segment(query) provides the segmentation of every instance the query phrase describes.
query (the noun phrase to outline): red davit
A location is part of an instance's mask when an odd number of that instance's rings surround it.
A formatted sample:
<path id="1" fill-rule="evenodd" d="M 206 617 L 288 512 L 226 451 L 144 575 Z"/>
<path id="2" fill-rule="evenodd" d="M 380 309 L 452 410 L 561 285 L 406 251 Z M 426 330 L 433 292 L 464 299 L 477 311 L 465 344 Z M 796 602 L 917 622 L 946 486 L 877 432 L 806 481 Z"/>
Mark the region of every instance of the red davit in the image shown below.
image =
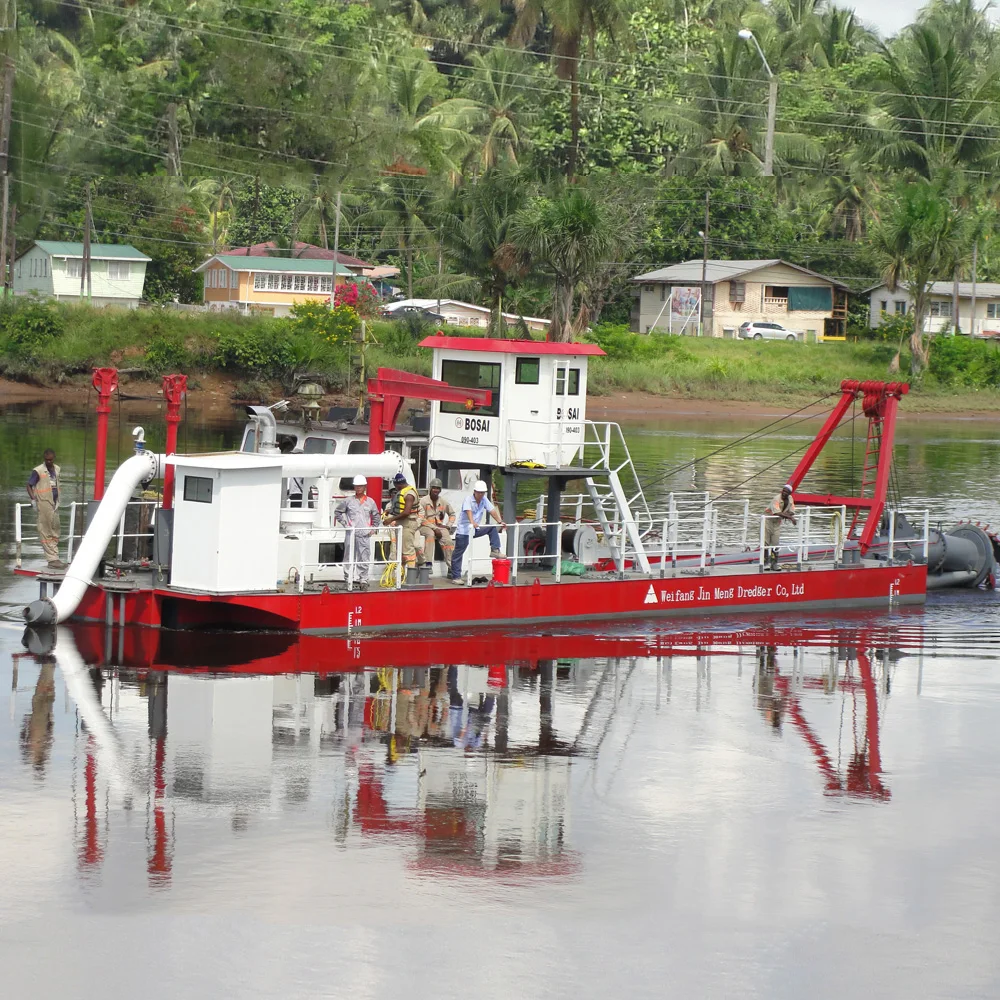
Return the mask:
<path id="1" fill-rule="evenodd" d="M 892 458 L 895 423 L 900 399 L 910 391 L 908 383 L 844 380 L 841 384 L 841 397 L 789 479 L 797 503 L 831 506 L 844 505 L 854 513 L 847 536 L 853 535 L 863 512 L 867 512 L 859 542 L 862 555 L 866 553 L 876 532 L 885 503 Z M 868 420 L 868 428 L 860 491 L 858 496 L 823 495 L 798 492 L 798 487 L 852 405 L 860 397 L 862 401 L 863 411 Z"/>
<path id="2" fill-rule="evenodd" d="M 492 391 L 483 389 L 454 387 L 442 381 L 394 369 L 379 368 L 376 377 L 368 380 L 367 388 L 370 405 L 369 432 L 369 453 L 378 454 L 384 451 L 385 435 L 394 430 L 400 410 L 405 399 L 413 399 L 461 403 L 469 410 L 490 405 L 492 401 Z M 381 506 L 382 479 L 377 477 L 369 480 L 368 494 L 377 505 Z"/>

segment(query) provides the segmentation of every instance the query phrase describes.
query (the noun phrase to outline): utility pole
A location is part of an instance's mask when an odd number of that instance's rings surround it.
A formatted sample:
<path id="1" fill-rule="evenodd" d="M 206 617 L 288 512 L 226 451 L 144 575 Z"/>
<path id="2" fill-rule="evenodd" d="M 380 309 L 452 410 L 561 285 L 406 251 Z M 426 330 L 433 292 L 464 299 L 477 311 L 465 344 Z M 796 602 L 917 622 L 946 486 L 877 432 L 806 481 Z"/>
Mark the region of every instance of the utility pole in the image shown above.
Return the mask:
<path id="1" fill-rule="evenodd" d="M 10 209 L 9 238 L 9 245 L 8 250 L 10 265 L 9 271 L 5 276 L 3 289 L 5 298 L 9 294 L 13 297 L 13 286 L 14 264 L 16 249 L 16 230 L 17 206 L 15 202 Z"/>
<path id="2" fill-rule="evenodd" d="M 0 206 L 0 276 L 6 296 L 6 289 L 13 283 L 8 281 L 8 237 L 7 233 L 9 206 L 9 147 L 12 113 L 12 99 L 15 76 L 15 63 L 10 53 L 12 47 L 11 38 L 16 38 L 16 8 L 14 8 L 14 24 L 10 25 L 9 12 L 14 5 L 12 1 L 5 9 L 4 40 L 2 117 L 0 117 L 0 170 L 2 190 L 2 206 Z M 10 265 L 13 269 L 13 260 L 11 256 Z"/>
<path id="3" fill-rule="evenodd" d="M 976 332 L 977 276 L 978 252 L 978 238 L 974 241 L 972 259 L 972 277 L 971 298 L 970 335 L 974 336 Z"/>
<path id="4" fill-rule="evenodd" d="M 86 185 L 86 203 L 83 248 L 83 257 L 81 269 L 81 285 L 80 296 L 82 301 L 86 292 L 87 303 L 91 302 L 92 293 L 91 270 L 91 236 L 92 222 L 91 199 L 91 188 L 89 180 Z"/>
<path id="5" fill-rule="evenodd" d="M 177 120 L 177 104 L 172 102 L 167 105 L 166 112 L 166 120 L 168 136 L 167 141 L 166 166 L 168 176 L 173 176 L 179 179 L 182 177 L 181 146 L 180 135 Z"/>
<path id="6" fill-rule="evenodd" d="M 330 308 L 332 311 L 335 307 L 335 296 L 337 284 L 337 278 L 338 268 L 341 207 L 341 192 L 339 188 L 336 195 L 335 208 L 334 233 L 334 246 L 333 273 L 330 300 Z"/>
<path id="7" fill-rule="evenodd" d="M 769 93 L 765 150 L 763 169 L 763 176 L 773 177 L 774 139 L 778 81 L 772 70 L 756 37 L 751 30 L 745 28 L 738 31 L 738 36 L 745 41 L 753 41 L 769 80 Z"/>
<path id="8" fill-rule="evenodd" d="M 705 200 L 704 230 L 699 234 L 703 237 L 703 253 L 701 283 L 699 332 L 701 336 L 705 335 L 706 302 L 707 288 L 707 268 L 709 237 L 710 213 L 710 191 L 706 189 Z"/>

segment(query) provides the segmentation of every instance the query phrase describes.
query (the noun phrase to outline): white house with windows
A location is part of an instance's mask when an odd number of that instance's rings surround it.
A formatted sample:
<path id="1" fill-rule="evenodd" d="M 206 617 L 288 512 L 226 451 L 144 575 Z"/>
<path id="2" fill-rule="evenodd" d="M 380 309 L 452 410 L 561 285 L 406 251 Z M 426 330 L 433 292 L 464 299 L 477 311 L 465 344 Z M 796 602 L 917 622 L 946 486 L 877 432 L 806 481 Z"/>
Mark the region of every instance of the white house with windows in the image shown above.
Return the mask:
<path id="1" fill-rule="evenodd" d="M 203 275 L 205 304 L 212 310 L 234 309 L 244 313 L 252 312 L 276 316 L 289 316 L 293 305 L 310 300 L 328 302 L 333 286 L 335 268 L 337 286 L 356 279 L 354 273 L 346 265 L 326 259 L 249 256 L 220 254 L 212 257 L 194 271 Z"/>
<path id="2" fill-rule="evenodd" d="M 959 282 L 958 325 L 961 333 L 979 336 L 1000 336 L 1000 283 L 982 283 Z M 905 288 L 900 285 L 893 293 L 884 283 L 870 289 L 870 328 L 877 328 L 887 317 L 910 314 L 913 307 L 912 300 Z M 931 284 L 929 304 L 923 330 L 929 334 L 953 329 L 954 286 L 952 281 L 938 281 Z M 973 297 L 976 305 L 973 311 Z"/>
<path id="3" fill-rule="evenodd" d="M 426 298 L 407 298 L 390 302 L 383 307 L 383 313 L 388 317 L 402 315 L 411 310 L 417 310 L 440 315 L 443 323 L 450 325 L 484 329 L 489 327 L 490 309 L 484 306 L 447 298 L 438 299 Z M 515 326 L 522 318 L 529 332 L 545 332 L 550 324 L 550 320 L 536 317 L 522 317 L 515 313 L 505 312 L 503 316 L 508 325 Z"/>
<path id="4" fill-rule="evenodd" d="M 13 262 L 13 290 L 15 295 L 34 294 L 62 301 L 79 301 L 81 297 L 81 279 L 84 264 L 83 243 L 58 241 L 36 241 Z M 151 259 L 130 245 L 92 244 L 90 253 L 91 303 L 96 306 L 115 306 L 135 309 L 143 294 L 146 267 Z"/>

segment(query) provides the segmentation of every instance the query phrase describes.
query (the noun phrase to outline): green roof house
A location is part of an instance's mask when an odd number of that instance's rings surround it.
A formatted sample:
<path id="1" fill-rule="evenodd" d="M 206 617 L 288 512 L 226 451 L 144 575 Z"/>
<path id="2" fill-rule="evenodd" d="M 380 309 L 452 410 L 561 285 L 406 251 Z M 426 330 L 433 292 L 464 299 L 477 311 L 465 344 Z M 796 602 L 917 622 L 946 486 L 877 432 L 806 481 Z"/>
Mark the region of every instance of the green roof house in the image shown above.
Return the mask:
<path id="1" fill-rule="evenodd" d="M 37 241 L 14 261 L 13 288 L 15 295 L 37 294 L 44 297 L 52 297 L 59 301 L 79 301 L 81 296 L 81 276 L 83 269 L 83 244 L 77 242 Z M 91 244 L 91 303 L 96 306 L 112 306 L 135 308 L 142 297 L 146 266 L 152 259 L 129 245 Z"/>

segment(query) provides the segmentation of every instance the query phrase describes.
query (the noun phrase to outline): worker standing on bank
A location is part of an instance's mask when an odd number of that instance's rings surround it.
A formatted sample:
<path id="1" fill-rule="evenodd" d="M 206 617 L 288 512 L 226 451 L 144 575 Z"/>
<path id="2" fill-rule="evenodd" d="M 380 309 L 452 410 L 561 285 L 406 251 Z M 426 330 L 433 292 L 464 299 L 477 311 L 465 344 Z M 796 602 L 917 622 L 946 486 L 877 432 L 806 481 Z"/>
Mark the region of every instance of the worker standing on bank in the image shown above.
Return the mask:
<path id="1" fill-rule="evenodd" d="M 335 509 L 335 520 L 349 529 L 345 539 L 345 565 L 351 574 L 350 566 L 353 560 L 353 583 L 359 589 L 367 589 L 371 556 L 371 537 L 378 526 L 381 519 L 376 503 L 367 495 L 367 479 L 359 475 L 353 478 L 354 496 L 341 501 Z"/>
<path id="2" fill-rule="evenodd" d="M 46 449 L 43 455 L 43 463 L 33 468 L 27 483 L 27 492 L 36 511 L 38 531 L 43 550 L 50 569 L 66 569 L 66 564 L 59 557 L 60 525 L 58 511 L 60 495 L 60 467 L 55 464 L 55 452 L 51 449 Z"/>
<path id="3" fill-rule="evenodd" d="M 440 546 L 445 561 L 450 568 L 454 545 L 453 534 L 456 522 L 456 512 L 450 503 L 441 497 L 443 485 L 441 479 L 435 478 L 430 481 L 428 495 L 420 500 L 420 506 L 422 517 L 420 532 L 424 540 L 424 563 L 433 563 L 436 542 Z"/>
<path id="4" fill-rule="evenodd" d="M 786 484 L 782 489 L 779 495 L 775 496 L 765 512 L 765 529 L 764 536 L 765 558 L 765 569 L 769 563 L 771 570 L 777 570 L 781 530 L 783 523 L 787 521 L 796 524 L 796 510 L 792 494 L 792 488 L 790 484 Z"/>
<path id="5" fill-rule="evenodd" d="M 419 499 L 416 489 L 409 484 L 402 473 L 396 473 L 393 482 L 397 492 L 389 517 L 382 518 L 385 524 L 402 527 L 402 561 L 404 570 L 415 569 L 417 562 L 417 542 L 423 540 L 419 533 L 421 520 L 419 506 Z"/>
<path id="6" fill-rule="evenodd" d="M 465 552 L 473 538 L 489 534 L 491 549 L 491 557 L 497 558 L 501 555 L 498 529 L 492 525 L 487 527 L 485 523 L 488 517 L 492 516 L 502 530 L 506 528 L 494 505 L 487 496 L 488 487 L 485 481 L 479 480 L 474 484 L 473 494 L 464 499 L 456 528 L 455 544 L 451 565 L 450 577 L 453 582 L 461 582 L 463 561 Z"/>

